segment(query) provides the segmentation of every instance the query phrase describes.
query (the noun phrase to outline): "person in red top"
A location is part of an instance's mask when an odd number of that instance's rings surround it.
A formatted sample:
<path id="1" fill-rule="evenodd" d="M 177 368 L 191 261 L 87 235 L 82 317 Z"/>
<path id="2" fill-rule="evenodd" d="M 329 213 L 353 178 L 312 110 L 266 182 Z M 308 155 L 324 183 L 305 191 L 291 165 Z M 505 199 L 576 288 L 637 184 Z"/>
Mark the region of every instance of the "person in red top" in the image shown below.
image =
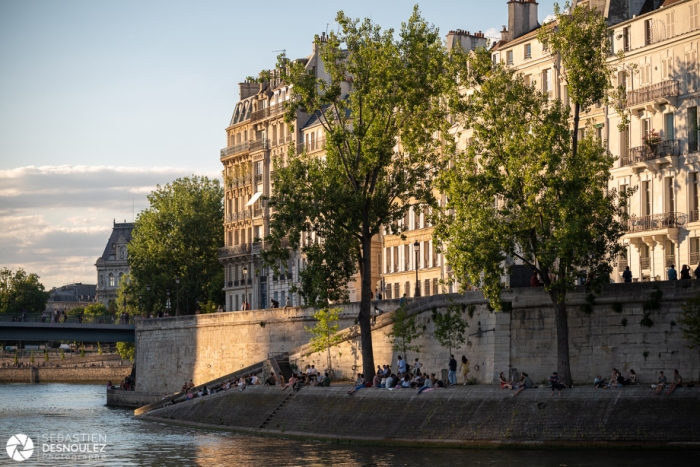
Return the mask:
<path id="1" fill-rule="evenodd" d="M 532 275 L 530 283 L 531 287 L 539 287 L 543 285 L 543 284 L 539 281 L 537 272 L 535 271 L 533 271 L 533 275 Z"/>

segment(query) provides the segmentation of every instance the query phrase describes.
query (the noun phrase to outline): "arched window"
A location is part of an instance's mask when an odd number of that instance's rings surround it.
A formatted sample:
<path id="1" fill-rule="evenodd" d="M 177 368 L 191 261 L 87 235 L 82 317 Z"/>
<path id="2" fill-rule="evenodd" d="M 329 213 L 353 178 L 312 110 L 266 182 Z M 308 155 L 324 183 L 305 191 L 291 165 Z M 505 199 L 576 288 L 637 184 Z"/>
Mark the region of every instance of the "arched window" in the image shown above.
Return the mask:
<path id="1" fill-rule="evenodd" d="M 111 287 L 115 287 L 115 278 L 113 274 L 114 273 L 109 273 L 108 278 L 109 282 L 109 286 Z"/>
<path id="2" fill-rule="evenodd" d="M 119 249 L 119 259 L 124 260 L 127 258 L 127 250 L 125 246 L 121 246 Z"/>
<path id="3" fill-rule="evenodd" d="M 102 288 L 104 285 L 104 275 L 102 274 L 100 274 L 99 279 L 99 283 Z"/>

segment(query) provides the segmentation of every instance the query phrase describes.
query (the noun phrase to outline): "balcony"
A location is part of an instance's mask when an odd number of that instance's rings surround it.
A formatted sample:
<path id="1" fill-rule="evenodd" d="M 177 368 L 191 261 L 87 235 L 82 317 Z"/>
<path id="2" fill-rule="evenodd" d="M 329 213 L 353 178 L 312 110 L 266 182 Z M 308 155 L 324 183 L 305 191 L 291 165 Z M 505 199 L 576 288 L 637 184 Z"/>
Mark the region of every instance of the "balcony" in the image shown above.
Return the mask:
<path id="1" fill-rule="evenodd" d="M 679 140 L 667 140 L 659 143 L 659 144 L 652 146 L 647 145 L 631 148 L 627 151 L 627 154 L 621 157 L 621 167 L 630 166 L 641 163 L 658 159 L 669 156 L 679 156 Z"/>
<path id="2" fill-rule="evenodd" d="M 227 222 L 234 222 L 243 220 L 248 219 L 252 216 L 249 210 L 244 210 L 226 215 L 225 220 Z"/>
<path id="3" fill-rule="evenodd" d="M 254 151 L 264 149 L 269 149 L 269 141 L 266 139 L 261 139 L 253 141 L 250 145 L 250 151 Z"/>
<path id="4" fill-rule="evenodd" d="M 695 252 L 691 251 L 690 254 L 690 264 L 693 265 L 700 263 L 700 252 Z"/>
<path id="5" fill-rule="evenodd" d="M 263 177 L 263 175 L 261 174 L 256 174 L 254 179 L 256 184 L 261 183 L 262 183 Z"/>
<path id="6" fill-rule="evenodd" d="M 665 258 L 665 267 L 669 267 L 676 264 L 675 257 L 675 255 L 666 255 Z"/>
<path id="7" fill-rule="evenodd" d="M 620 271 L 624 271 L 628 265 L 628 261 L 627 258 L 622 257 L 618 259 L 617 268 Z"/>
<path id="8" fill-rule="evenodd" d="M 253 213 L 253 217 L 259 217 L 263 215 L 263 208 L 254 208 Z"/>
<path id="9" fill-rule="evenodd" d="M 649 102 L 655 102 L 666 101 L 662 103 L 668 103 L 670 98 L 676 98 L 680 92 L 679 82 L 676 80 L 666 80 L 666 81 L 641 88 L 637 90 L 627 92 L 627 107 L 634 107 Z"/>
<path id="10" fill-rule="evenodd" d="M 307 153 L 311 153 L 325 149 L 326 138 L 321 138 L 317 140 L 311 141 L 305 143 L 303 142 L 297 145 L 297 154 L 301 154 L 305 149 Z"/>
<path id="11" fill-rule="evenodd" d="M 650 257 L 642 257 L 640 258 L 641 268 L 644 270 L 649 270 L 650 268 Z"/>
<path id="12" fill-rule="evenodd" d="M 278 115 L 284 112 L 285 108 L 284 103 L 264 108 L 256 111 L 251 114 L 251 122 L 262 120 L 269 117 Z"/>
<path id="13" fill-rule="evenodd" d="M 222 160 L 228 157 L 248 151 L 250 148 L 250 142 L 243 142 L 245 143 L 240 143 L 220 150 L 220 159 Z"/>
<path id="14" fill-rule="evenodd" d="M 637 217 L 633 217 L 629 218 L 627 228 L 627 233 L 661 230 L 671 228 L 678 228 L 686 225 L 688 216 L 684 213 L 674 212 L 667 212 L 667 213 Z"/>
<path id="15" fill-rule="evenodd" d="M 218 255 L 219 258 L 232 257 L 230 256 L 244 255 L 250 253 L 251 249 L 251 244 L 242 244 L 236 246 L 219 248 Z"/>

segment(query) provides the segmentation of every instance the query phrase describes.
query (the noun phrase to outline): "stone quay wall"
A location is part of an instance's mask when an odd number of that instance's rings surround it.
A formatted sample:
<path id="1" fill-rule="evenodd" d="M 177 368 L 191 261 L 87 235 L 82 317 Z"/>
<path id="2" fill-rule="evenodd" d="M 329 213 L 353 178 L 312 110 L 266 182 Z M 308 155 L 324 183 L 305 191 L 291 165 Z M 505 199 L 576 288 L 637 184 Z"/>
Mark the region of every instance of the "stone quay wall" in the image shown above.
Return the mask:
<path id="1" fill-rule="evenodd" d="M 163 395 L 155 393 L 150 393 L 139 391 L 127 391 L 112 389 L 107 389 L 107 405 L 113 407 L 138 408 L 157 402 L 162 399 Z"/>
<path id="2" fill-rule="evenodd" d="M 530 389 L 513 398 L 513 391 L 487 386 L 455 387 L 430 391 L 417 395 L 415 390 L 365 388 L 348 397 L 346 385 L 328 388 L 304 387 L 298 393 L 260 386 L 249 387 L 243 392 L 232 390 L 169 406 L 137 417 L 138 419 L 260 434 L 292 436 L 340 441 L 408 444 L 414 447 L 421 444 L 458 445 L 509 445 L 538 447 L 546 444 L 571 446 L 600 445 L 688 446 L 697 449 L 700 437 L 697 421 L 700 416 L 700 394 L 696 388 L 680 388 L 670 396 L 655 396 L 649 387 L 629 387 L 611 390 L 580 388 L 564 390 L 560 396 L 550 396 L 549 389 Z"/>
<path id="3" fill-rule="evenodd" d="M 131 366 L 115 366 L 113 367 L 88 367 L 70 368 L 32 367 L 10 368 L 0 368 L 0 383 L 35 383 L 58 382 L 103 382 L 112 381 L 115 385 L 122 381 L 126 376 L 130 375 L 132 370 Z"/>
<path id="4" fill-rule="evenodd" d="M 154 393 L 175 392 L 190 378 L 200 384 L 263 360 L 276 353 L 289 352 L 291 362 L 302 368 L 309 363 L 320 369 L 326 368 L 326 352 L 311 353 L 306 346 L 311 335 L 304 328 L 313 326 L 313 309 L 294 308 L 285 312 L 281 309 L 247 311 L 138 321 L 136 328 L 136 361 L 139 390 Z M 625 372 L 632 368 L 637 372 L 639 381 L 652 383 L 662 369 L 669 376 L 676 367 L 686 380 L 700 380 L 700 355 L 697 350 L 689 350 L 678 324 L 683 301 L 700 293 L 696 280 L 651 283 L 611 284 L 595 297 L 590 315 L 583 310 L 589 302 L 585 292 L 573 292 L 568 295 L 570 357 L 574 382 L 588 385 L 598 373 L 608 378 L 613 367 Z M 522 288 L 504 292 L 501 298 L 513 308 L 508 312 L 490 312 L 480 292 L 431 296 L 411 301 L 406 309 L 415 315 L 418 325 L 425 328 L 425 334 L 412 344 L 421 346 L 420 353 L 410 351 L 407 356 L 410 363 L 419 356 L 425 370 L 436 373 L 447 367 L 448 350 L 439 346 L 433 335 L 432 309 L 443 311 L 448 305 L 459 306 L 468 325 L 466 343 L 453 351 L 457 359 L 466 354 L 470 362 L 469 376 L 484 384 L 494 384 L 500 372 L 525 371 L 537 382 L 544 380 L 556 369 L 556 326 L 549 296 L 541 289 Z M 354 330 L 360 304 L 342 306 L 340 327 L 347 336 L 345 341 L 331 350 L 332 365 L 338 377 L 351 378 L 362 365 L 360 341 Z M 392 314 L 386 313 L 377 319 L 373 332 L 374 364 L 391 364 L 395 370 L 398 353 L 393 350 L 387 334 L 391 329 Z M 650 311 L 651 327 L 643 326 L 644 304 L 657 289 L 662 293 L 660 309 Z M 379 301 L 379 307 L 385 311 L 394 311 L 398 301 Z"/>

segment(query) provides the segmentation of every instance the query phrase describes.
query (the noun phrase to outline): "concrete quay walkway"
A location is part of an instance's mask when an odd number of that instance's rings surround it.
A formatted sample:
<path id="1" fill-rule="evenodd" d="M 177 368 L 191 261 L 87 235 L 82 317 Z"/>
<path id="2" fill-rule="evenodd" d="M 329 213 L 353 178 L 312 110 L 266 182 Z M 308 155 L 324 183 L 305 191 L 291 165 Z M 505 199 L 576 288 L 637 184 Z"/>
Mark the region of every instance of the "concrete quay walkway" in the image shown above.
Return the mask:
<path id="1" fill-rule="evenodd" d="M 162 408 L 136 418 L 143 420 L 269 435 L 293 436 L 347 442 L 409 444 L 499 445 L 538 446 L 550 444 L 575 446 L 596 445 L 682 446 L 700 449 L 700 389 L 683 387 L 670 396 L 656 396 L 647 385 L 605 390 L 588 387 L 563 390 L 561 396 L 551 394 L 550 389 L 530 389 L 512 398 L 515 391 L 489 386 L 456 386 L 417 394 L 417 390 L 364 388 L 351 397 L 346 394 L 348 385 L 337 385 L 330 388 L 306 387 L 295 393 L 263 386 L 249 387 L 244 391 L 231 390 Z"/>

